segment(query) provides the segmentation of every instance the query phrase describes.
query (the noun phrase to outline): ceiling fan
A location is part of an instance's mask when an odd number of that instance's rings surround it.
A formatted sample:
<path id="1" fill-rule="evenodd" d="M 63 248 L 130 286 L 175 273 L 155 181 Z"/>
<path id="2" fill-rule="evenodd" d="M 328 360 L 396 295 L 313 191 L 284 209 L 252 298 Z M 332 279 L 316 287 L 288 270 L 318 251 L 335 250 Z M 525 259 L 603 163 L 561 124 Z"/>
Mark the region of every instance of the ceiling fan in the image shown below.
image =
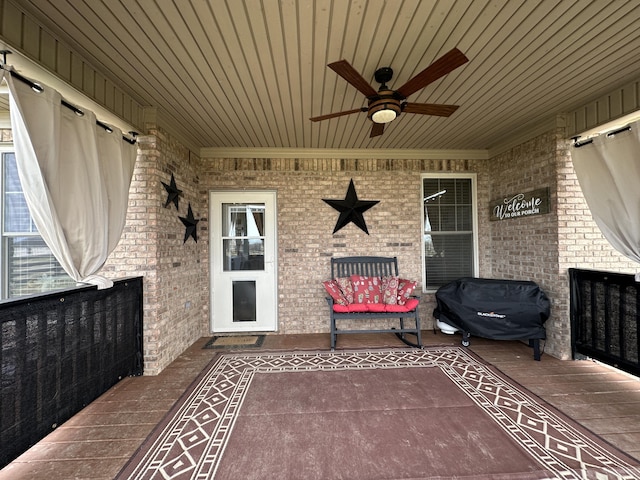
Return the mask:
<path id="1" fill-rule="evenodd" d="M 433 115 L 447 117 L 454 113 L 459 106 L 453 105 L 412 103 L 405 101 L 407 97 L 454 70 L 469 60 L 459 49 L 455 48 L 445 54 L 396 90 L 391 90 L 386 84 L 393 77 L 393 70 L 389 67 L 378 68 L 374 75 L 376 82 L 382 84 L 377 92 L 345 59 L 327 65 L 364 95 L 368 101 L 368 106 L 346 111 L 333 113 L 310 118 L 314 122 L 320 121 L 360 112 L 368 112 L 367 117 L 373 121 L 370 137 L 380 136 L 384 131 L 384 124 L 394 120 L 401 112 L 425 115 Z"/>

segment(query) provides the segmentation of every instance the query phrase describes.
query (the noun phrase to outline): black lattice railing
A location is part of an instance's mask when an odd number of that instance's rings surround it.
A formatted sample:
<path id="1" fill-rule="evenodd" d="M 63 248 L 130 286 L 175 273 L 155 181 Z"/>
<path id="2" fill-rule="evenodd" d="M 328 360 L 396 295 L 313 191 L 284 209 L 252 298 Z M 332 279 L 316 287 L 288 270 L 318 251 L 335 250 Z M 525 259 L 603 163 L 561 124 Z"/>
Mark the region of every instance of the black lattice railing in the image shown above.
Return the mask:
<path id="1" fill-rule="evenodd" d="M 639 353 L 640 349 L 639 321 L 640 303 L 640 283 L 636 282 L 633 275 L 575 269 L 570 269 L 572 345 L 574 359 L 578 353 L 593 358 L 636 375 L 640 375 Z"/>
<path id="2" fill-rule="evenodd" d="M 113 288 L 98 290 L 94 287 L 86 287 L 0 303 L 0 469 L 103 393 L 125 376 L 141 375 L 143 370 L 142 349 L 142 277 L 116 281 Z"/>

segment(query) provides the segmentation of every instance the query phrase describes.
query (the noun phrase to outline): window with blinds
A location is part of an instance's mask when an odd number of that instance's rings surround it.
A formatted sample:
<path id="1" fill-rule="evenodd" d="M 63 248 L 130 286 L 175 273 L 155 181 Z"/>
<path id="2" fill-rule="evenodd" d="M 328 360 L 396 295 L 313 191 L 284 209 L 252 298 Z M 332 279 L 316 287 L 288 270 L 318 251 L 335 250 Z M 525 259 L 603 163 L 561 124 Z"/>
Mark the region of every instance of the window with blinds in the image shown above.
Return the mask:
<path id="1" fill-rule="evenodd" d="M 2 152 L 1 158 L 2 176 L 0 180 L 1 201 L 2 205 L 0 212 L 2 231 L 0 265 L 2 272 L 0 287 L 1 299 L 20 297 L 74 286 L 75 282 L 67 275 L 40 236 L 31 218 L 22 190 L 18 175 L 15 154 L 11 152 Z"/>
<path id="2" fill-rule="evenodd" d="M 424 262 L 423 283 L 425 291 L 433 291 L 455 279 L 467 276 L 475 276 L 475 233 L 474 176 L 448 175 L 441 174 L 437 176 L 423 175 L 423 222 L 424 226 L 423 241 Z"/>

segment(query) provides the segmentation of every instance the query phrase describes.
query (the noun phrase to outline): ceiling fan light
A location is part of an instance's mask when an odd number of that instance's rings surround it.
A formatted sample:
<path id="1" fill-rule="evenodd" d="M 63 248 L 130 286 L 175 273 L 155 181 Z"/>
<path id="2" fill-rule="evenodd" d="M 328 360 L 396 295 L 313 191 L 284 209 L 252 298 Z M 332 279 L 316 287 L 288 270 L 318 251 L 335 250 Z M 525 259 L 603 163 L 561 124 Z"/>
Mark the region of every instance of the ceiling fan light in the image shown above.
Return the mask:
<path id="1" fill-rule="evenodd" d="M 384 108 L 373 113 L 371 117 L 372 121 L 376 123 L 388 123 L 394 120 L 397 116 L 396 112 L 392 109 Z"/>
<path id="2" fill-rule="evenodd" d="M 401 108 L 400 101 L 388 95 L 387 95 L 385 91 L 382 97 L 370 101 L 368 113 L 369 118 L 375 123 L 383 124 L 393 121 L 401 112 Z"/>

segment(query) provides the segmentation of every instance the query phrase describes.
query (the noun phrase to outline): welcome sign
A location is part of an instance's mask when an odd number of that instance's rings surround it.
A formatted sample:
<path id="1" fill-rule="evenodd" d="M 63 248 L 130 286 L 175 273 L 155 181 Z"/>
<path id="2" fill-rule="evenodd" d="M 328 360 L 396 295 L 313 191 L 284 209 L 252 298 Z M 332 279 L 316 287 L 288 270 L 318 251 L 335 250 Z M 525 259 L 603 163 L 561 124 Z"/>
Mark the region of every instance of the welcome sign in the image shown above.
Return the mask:
<path id="1" fill-rule="evenodd" d="M 549 213 L 549 187 L 544 188 L 524 193 L 520 193 L 499 199 L 491 202 L 491 207 L 490 217 L 492 221 L 497 221 L 514 218 L 519 218 Z"/>

